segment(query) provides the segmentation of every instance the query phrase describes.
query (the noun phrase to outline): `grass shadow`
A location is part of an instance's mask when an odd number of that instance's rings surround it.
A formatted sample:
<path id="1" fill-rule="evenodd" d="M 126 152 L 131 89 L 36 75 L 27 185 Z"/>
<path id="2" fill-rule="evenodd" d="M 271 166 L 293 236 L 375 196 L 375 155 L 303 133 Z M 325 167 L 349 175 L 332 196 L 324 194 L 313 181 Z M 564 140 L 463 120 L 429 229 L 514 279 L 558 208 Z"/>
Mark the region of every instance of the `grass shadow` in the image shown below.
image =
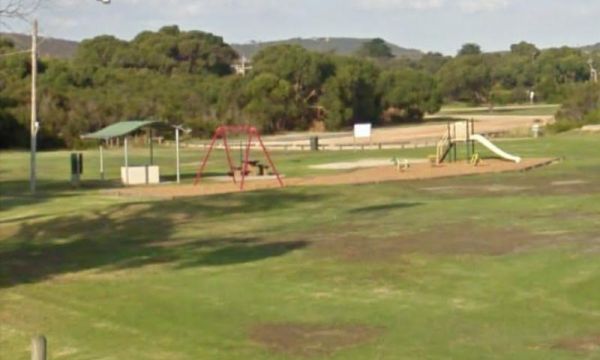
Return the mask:
<path id="1" fill-rule="evenodd" d="M 422 205 L 422 203 L 410 202 L 405 202 L 407 203 L 401 202 L 403 203 L 393 203 L 377 205 L 364 207 L 356 208 L 349 210 L 350 213 L 362 213 L 375 212 L 392 210 L 410 208 Z"/>
<path id="2" fill-rule="evenodd" d="M 87 270 L 111 271 L 117 269 L 127 269 L 156 264 L 165 264 L 176 267 L 214 266 L 247 263 L 284 255 L 292 251 L 306 247 L 309 242 L 301 241 L 282 241 L 270 239 L 260 235 L 254 236 L 224 237 L 204 235 L 176 236 L 179 225 L 195 222 L 205 222 L 210 218 L 244 214 L 250 214 L 292 207 L 299 203 L 314 201 L 313 196 L 290 192 L 265 192 L 248 193 L 237 196 L 225 195 L 168 201 L 135 202 L 113 205 L 92 213 L 80 213 L 56 218 L 30 219 L 25 218 L 17 224 L 14 233 L 0 243 L 0 288 L 46 280 L 59 275 Z M 267 228 L 260 233 L 267 233 Z"/>

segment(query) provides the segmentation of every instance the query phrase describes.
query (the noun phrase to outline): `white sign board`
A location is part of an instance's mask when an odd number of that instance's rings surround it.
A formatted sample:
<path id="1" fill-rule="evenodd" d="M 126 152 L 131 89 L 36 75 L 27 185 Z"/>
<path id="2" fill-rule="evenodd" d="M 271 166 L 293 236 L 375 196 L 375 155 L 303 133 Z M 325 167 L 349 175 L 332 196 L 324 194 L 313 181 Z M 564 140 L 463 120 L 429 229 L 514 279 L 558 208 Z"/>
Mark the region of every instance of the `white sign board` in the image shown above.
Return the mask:
<path id="1" fill-rule="evenodd" d="M 371 136 L 372 124 L 370 123 L 364 123 L 362 124 L 355 124 L 354 127 L 354 137 L 357 138 L 370 138 Z"/>

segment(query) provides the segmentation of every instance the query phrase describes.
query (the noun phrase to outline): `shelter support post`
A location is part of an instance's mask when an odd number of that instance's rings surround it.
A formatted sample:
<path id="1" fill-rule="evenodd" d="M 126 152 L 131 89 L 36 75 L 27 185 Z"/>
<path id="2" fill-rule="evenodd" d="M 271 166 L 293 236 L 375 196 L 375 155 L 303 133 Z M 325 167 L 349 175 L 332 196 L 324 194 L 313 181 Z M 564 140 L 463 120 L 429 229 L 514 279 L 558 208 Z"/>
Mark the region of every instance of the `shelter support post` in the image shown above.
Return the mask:
<path id="1" fill-rule="evenodd" d="M 153 139 L 153 129 L 149 129 L 149 142 L 150 160 L 150 165 L 154 165 L 154 158 Z"/>
<path id="2" fill-rule="evenodd" d="M 129 172 L 128 149 L 128 139 L 126 135 L 124 138 L 124 152 L 125 172 L 125 177 L 126 183 L 128 186 L 129 182 Z"/>
<path id="3" fill-rule="evenodd" d="M 100 178 L 101 180 L 105 180 L 104 166 L 103 151 L 103 146 L 102 141 L 99 146 L 100 160 Z"/>

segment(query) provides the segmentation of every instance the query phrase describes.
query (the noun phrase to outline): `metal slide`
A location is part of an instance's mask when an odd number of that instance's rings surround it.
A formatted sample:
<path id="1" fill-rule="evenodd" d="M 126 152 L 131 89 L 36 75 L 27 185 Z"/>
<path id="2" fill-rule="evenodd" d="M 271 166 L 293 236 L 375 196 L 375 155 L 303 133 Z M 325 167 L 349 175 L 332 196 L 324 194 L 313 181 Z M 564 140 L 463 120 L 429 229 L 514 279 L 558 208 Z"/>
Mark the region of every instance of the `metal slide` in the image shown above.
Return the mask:
<path id="1" fill-rule="evenodd" d="M 489 140 L 483 136 L 479 134 L 472 134 L 470 139 L 478 142 L 500 157 L 507 160 L 512 161 L 516 163 L 520 163 L 522 158 L 507 153 L 502 150 L 495 145 Z"/>

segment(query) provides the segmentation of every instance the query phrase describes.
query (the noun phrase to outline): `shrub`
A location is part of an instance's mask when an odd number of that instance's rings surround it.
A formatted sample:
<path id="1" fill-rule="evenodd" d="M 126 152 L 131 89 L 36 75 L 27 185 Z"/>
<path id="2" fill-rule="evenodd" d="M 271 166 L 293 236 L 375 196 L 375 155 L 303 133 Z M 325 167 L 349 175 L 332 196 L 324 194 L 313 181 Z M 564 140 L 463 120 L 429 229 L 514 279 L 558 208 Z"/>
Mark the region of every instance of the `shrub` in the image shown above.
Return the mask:
<path id="1" fill-rule="evenodd" d="M 571 93 L 567 100 L 559 110 L 556 115 L 557 121 L 548 128 L 555 132 L 561 132 L 580 127 L 589 124 L 595 124 L 600 123 L 600 85 L 596 84 L 588 84 L 578 87 Z"/>

